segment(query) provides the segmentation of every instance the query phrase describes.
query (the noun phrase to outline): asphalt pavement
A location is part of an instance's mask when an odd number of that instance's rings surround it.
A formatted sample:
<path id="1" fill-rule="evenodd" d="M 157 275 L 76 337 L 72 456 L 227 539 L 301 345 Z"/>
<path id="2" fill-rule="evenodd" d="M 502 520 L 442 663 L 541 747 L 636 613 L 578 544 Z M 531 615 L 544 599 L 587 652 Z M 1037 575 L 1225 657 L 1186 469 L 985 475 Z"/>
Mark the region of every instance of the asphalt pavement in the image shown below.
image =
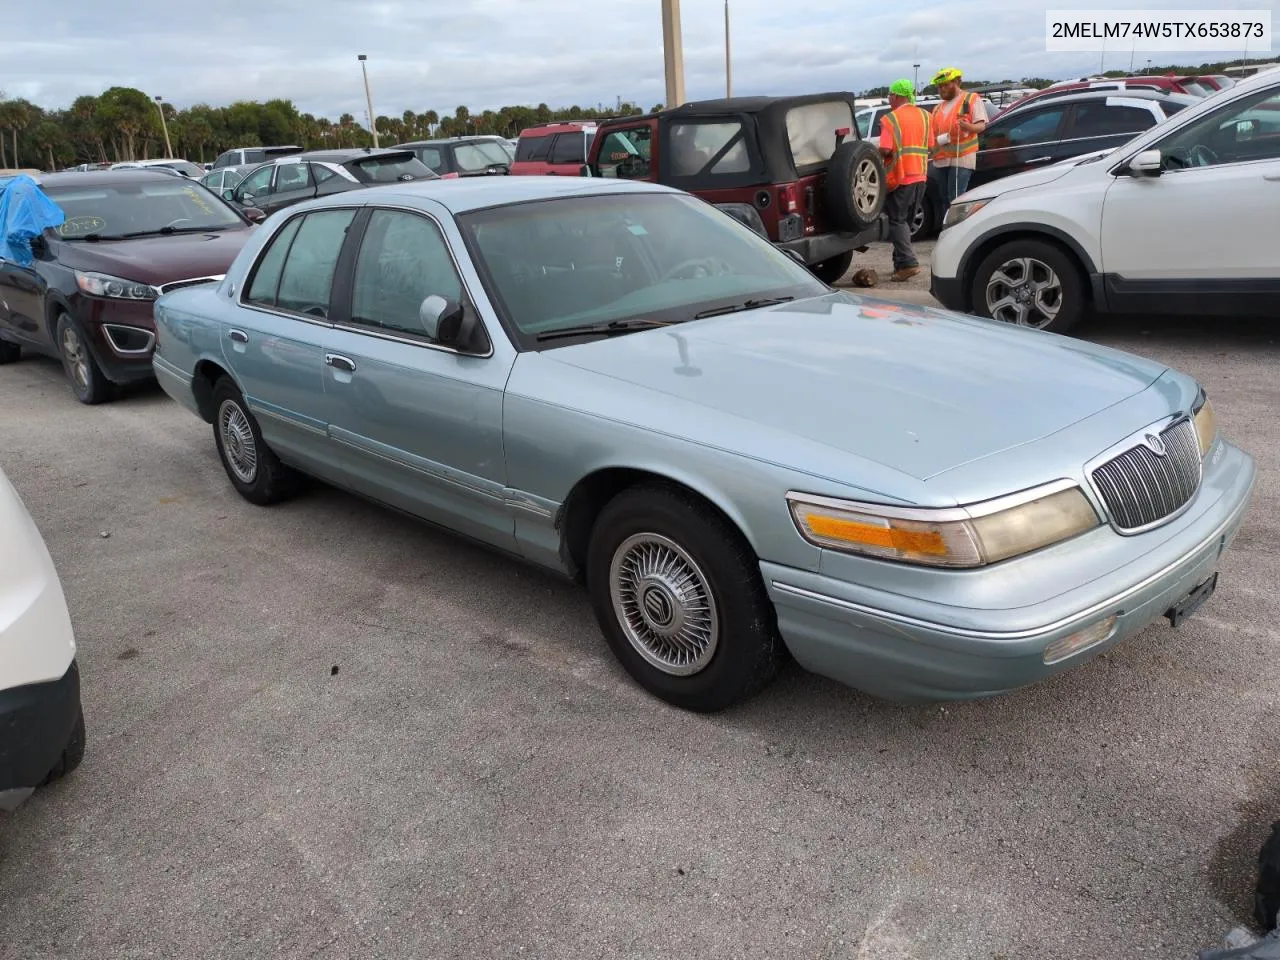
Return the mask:
<path id="1" fill-rule="evenodd" d="M 1199 376 L 1214 400 L 1222 430 L 1259 459 L 1261 482 L 1213 599 L 1176 632 L 1163 622 L 1061 678 L 994 700 L 938 706 L 888 705 L 789 666 L 779 681 L 746 705 L 710 718 L 680 712 L 642 693 L 611 658 L 578 588 L 324 486 L 275 509 L 253 507 L 234 494 L 215 455 L 210 429 L 151 387 L 94 410 L 75 403 L 56 363 L 35 359 L 0 368 L 0 464 L 28 503 L 60 570 L 80 646 L 89 745 L 83 767 L 0 822 L 0 958 L 431 958 L 871 958 L 887 960 L 1194 956 L 1248 916 L 1254 856 L 1280 806 L 1280 449 L 1277 444 L 1279 330 L 1260 322 L 1097 320 L 1079 334 L 1168 362 Z M 873 293 L 920 301 L 914 286 L 885 283 Z"/>

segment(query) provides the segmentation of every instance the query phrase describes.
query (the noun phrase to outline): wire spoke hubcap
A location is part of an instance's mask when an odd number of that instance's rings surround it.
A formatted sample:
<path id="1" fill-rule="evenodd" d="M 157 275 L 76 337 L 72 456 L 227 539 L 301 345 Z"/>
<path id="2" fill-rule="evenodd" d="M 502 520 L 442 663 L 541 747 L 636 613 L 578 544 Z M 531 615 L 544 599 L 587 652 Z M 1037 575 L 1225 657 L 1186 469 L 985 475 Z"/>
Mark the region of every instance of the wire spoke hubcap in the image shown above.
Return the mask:
<path id="1" fill-rule="evenodd" d="M 1039 328 L 1047 326 L 1055 320 L 1062 308 L 1063 296 L 1061 281 L 1050 266 L 1037 259 L 1024 257 L 1006 261 L 989 278 L 986 288 L 986 304 L 991 317 L 1000 321 Z"/>
<path id="2" fill-rule="evenodd" d="M 861 213 L 868 214 L 874 210 L 880 191 L 880 177 L 876 167 L 870 160 L 863 160 L 857 166 L 854 178 L 854 198 L 855 204 Z"/>
<path id="3" fill-rule="evenodd" d="M 615 550 L 610 569 L 610 592 L 615 615 L 629 642 L 648 663 L 664 673 L 675 676 L 689 676 L 705 668 L 715 654 L 719 637 L 718 614 L 707 579 L 693 558 L 675 542 L 659 534 L 643 533 L 628 538 Z"/>
<path id="4" fill-rule="evenodd" d="M 67 367 L 78 387 L 82 390 L 88 389 L 89 373 L 87 351 L 75 329 L 68 326 L 63 332 L 62 339 L 62 350 Z"/>
<path id="5" fill-rule="evenodd" d="M 218 412 L 218 428 L 226 460 L 235 476 L 244 483 L 252 483 L 256 475 L 257 459 L 256 442 L 247 416 L 238 404 L 230 400 L 224 400 Z"/>

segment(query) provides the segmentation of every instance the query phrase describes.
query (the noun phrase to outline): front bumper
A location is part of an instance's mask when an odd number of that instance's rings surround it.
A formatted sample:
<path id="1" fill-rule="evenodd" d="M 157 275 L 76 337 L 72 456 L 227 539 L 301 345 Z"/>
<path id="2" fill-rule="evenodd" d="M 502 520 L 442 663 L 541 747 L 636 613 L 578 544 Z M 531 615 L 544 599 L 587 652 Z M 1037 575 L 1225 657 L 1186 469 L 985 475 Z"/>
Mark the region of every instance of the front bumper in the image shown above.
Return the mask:
<path id="1" fill-rule="evenodd" d="M 73 660 L 65 674 L 56 680 L 0 690 L 0 810 L 11 810 L 45 780 L 69 744 L 81 712 L 80 682 L 77 662 Z"/>
<path id="2" fill-rule="evenodd" d="M 151 358 L 154 347 L 153 303 L 149 301 L 125 301 L 83 296 L 78 301 L 77 314 L 87 335 L 91 351 L 107 379 L 118 384 L 128 384 L 152 379 Z"/>
<path id="3" fill-rule="evenodd" d="M 1202 484 L 1194 517 L 1169 535 L 1116 574 L 1074 586 L 1033 605 L 1011 609 L 966 610 L 869 588 L 815 573 L 762 562 L 762 574 L 777 613 L 780 633 L 796 660 L 807 669 L 886 699 L 911 702 L 978 698 L 1003 693 L 1062 672 L 1107 649 L 1161 617 L 1213 574 L 1240 527 L 1255 483 L 1256 467 L 1251 457 L 1224 443 L 1227 453 L 1216 484 Z M 1115 628 L 1107 640 L 1051 665 L 1043 663 L 1046 646 L 1115 615 Z M 1044 563 L 1053 563 L 1052 549 L 1043 552 Z M 1160 528 L 1142 536 L 1161 537 Z"/>
<path id="4" fill-rule="evenodd" d="M 821 263 L 847 252 L 875 242 L 880 242 L 888 239 L 888 224 L 887 217 L 881 215 L 873 226 L 861 232 L 844 232 L 817 234 L 775 244 L 781 249 L 797 254 L 809 265 Z"/>
<path id="5" fill-rule="evenodd" d="M 962 312 L 966 311 L 967 305 L 962 283 L 959 278 L 944 278 L 931 273 L 930 284 L 930 294 L 946 308 L 950 310 Z"/>

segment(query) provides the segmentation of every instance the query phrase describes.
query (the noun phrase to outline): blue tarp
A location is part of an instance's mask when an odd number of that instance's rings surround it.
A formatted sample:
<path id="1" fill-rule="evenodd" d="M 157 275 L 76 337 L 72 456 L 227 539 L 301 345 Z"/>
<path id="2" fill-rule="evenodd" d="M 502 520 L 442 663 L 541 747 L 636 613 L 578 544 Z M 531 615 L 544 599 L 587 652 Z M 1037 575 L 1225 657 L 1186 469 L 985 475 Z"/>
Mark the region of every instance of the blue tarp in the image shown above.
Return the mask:
<path id="1" fill-rule="evenodd" d="M 33 258 L 30 245 L 32 239 L 41 235 L 45 229 L 58 227 L 66 221 L 64 213 L 40 188 L 32 178 L 24 173 L 0 185 L 0 258 L 12 261 L 24 266 L 30 264 Z"/>

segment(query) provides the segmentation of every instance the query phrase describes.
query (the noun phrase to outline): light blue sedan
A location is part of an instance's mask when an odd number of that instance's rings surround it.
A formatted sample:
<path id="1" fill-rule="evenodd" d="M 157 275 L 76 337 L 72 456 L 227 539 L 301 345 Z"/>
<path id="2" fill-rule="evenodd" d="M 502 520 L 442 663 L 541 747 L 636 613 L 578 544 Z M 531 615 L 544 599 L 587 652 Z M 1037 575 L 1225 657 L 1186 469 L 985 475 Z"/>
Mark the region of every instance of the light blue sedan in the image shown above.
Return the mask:
<path id="1" fill-rule="evenodd" d="M 1176 626 L 1213 592 L 1220 560 L 1240 525 L 1255 480 L 1254 460 L 1218 436 L 1212 408 L 1195 380 L 1149 360 L 1031 330 L 929 309 L 903 308 L 832 290 L 752 231 L 695 197 L 646 184 L 573 178 L 511 177 L 396 185 L 299 204 L 266 220 L 219 284 L 179 290 L 157 300 L 155 372 L 165 391 L 209 423 L 230 482 L 250 502 L 267 505 L 294 494 L 299 474 L 311 475 L 585 582 L 608 645 L 640 685 L 671 703 L 698 711 L 725 708 L 763 687 L 789 651 L 804 667 L 883 697 L 910 700 L 991 696 L 1060 673 L 1166 615 Z"/>

